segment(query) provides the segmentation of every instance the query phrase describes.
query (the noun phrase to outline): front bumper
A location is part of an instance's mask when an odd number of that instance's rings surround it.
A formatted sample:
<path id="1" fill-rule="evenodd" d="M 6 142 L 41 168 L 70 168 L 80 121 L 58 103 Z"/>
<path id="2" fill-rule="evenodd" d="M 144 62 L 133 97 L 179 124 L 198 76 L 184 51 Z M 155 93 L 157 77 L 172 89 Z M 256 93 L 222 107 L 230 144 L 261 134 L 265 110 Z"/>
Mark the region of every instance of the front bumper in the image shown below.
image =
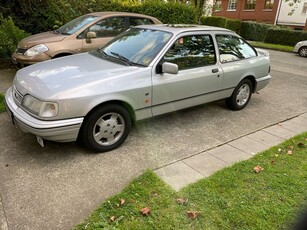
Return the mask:
<path id="1" fill-rule="evenodd" d="M 26 132 L 31 133 L 46 140 L 61 142 L 67 142 L 74 141 L 77 139 L 79 131 L 83 121 L 83 117 L 79 118 L 75 118 L 62 120 L 50 121 L 45 121 L 37 119 L 31 116 L 23 110 L 17 105 L 13 99 L 12 88 L 9 88 L 6 93 L 5 97 L 5 101 L 7 112 L 14 124 L 18 126 L 22 131 Z"/>

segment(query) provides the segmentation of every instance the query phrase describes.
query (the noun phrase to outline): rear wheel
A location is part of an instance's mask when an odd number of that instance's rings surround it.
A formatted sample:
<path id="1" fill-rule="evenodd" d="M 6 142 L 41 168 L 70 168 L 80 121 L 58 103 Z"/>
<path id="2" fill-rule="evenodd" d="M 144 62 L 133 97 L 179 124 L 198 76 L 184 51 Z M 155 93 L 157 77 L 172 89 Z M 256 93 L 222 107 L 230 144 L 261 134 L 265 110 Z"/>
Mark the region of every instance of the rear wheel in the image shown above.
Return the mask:
<path id="1" fill-rule="evenodd" d="M 249 79 L 245 79 L 241 81 L 235 89 L 231 97 L 226 99 L 226 103 L 229 108 L 233 110 L 240 110 L 244 108 L 248 103 L 250 99 L 252 92 L 252 84 L 250 80 Z"/>
<path id="2" fill-rule="evenodd" d="M 299 55 L 303 57 L 307 57 L 307 47 L 305 46 L 304 46 L 300 48 L 298 54 L 299 52 Z"/>
<path id="3" fill-rule="evenodd" d="M 113 104 L 105 105 L 96 109 L 87 117 L 86 117 L 81 130 L 80 136 L 84 145 L 89 148 L 97 152 L 104 152 L 112 150 L 120 146 L 124 142 L 128 135 L 130 131 L 131 127 L 131 120 L 129 112 L 126 109 L 119 105 Z"/>

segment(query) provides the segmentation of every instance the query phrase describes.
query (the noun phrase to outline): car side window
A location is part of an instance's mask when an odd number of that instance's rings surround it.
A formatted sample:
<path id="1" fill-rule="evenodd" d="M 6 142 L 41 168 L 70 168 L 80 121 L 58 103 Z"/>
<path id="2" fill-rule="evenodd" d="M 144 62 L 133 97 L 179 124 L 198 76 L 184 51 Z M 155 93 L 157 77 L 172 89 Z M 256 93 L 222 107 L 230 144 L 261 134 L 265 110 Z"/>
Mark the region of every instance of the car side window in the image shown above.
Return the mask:
<path id="1" fill-rule="evenodd" d="M 221 63 L 225 63 L 253 57 L 257 56 L 257 54 L 253 47 L 252 47 L 242 39 L 238 37 L 230 35 L 216 35 L 216 39 L 218 44 L 219 51 L 219 55 Z"/>
<path id="2" fill-rule="evenodd" d="M 112 37 L 116 36 L 122 32 L 126 29 L 125 22 L 125 18 L 123 17 L 110 17 L 112 18 L 107 18 L 100 21 L 90 27 L 88 31 L 92 31 L 95 32 L 97 37 Z"/>
<path id="3" fill-rule="evenodd" d="M 145 25 L 153 24 L 155 23 L 151 20 L 146 18 L 130 17 L 129 18 L 130 26 Z"/>
<path id="4" fill-rule="evenodd" d="M 211 35 L 194 35 L 190 36 L 179 37 L 172 46 L 167 52 L 164 57 L 164 61 L 173 63 L 178 65 L 179 70 L 201 67 L 216 64 L 216 58 L 213 41 Z"/>

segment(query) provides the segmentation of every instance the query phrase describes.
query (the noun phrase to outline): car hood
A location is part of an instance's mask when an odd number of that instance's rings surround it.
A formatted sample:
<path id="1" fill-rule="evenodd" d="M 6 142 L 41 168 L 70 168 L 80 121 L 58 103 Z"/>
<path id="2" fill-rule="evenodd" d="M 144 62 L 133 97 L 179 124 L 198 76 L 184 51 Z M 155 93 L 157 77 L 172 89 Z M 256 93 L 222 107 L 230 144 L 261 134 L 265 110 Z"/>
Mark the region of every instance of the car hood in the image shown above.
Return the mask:
<path id="1" fill-rule="evenodd" d="M 90 96 L 94 93 L 97 93 L 97 88 L 103 93 L 114 90 L 117 85 L 122 85 L 122 77 L 136 72 L 140 69 L 145 69 L 135 66 L 127 66 L 96 57 L 88 53 L 84 53 L 56 59 L 32 65 L 18 71 L 14 80 L 15 87 L 19 90 L 22 95 L 29 94 L 43 100 L 52 100 L 72 98 L 76 98 L 81 96 Z"/>
<path id="2" fill-rule="evenodd" d="M 63 35 L 55 33 L 53 31 L 50 31 L 41 33 L 33 35 L 32 35 L 21 40 L 18 45 L 20 49 L 21 48 L 29 48 L 36 45 L 40 44 L 44 44 L 53 42 L 57 42 L 61 41 L 67 37 L 67 35 Z"/>

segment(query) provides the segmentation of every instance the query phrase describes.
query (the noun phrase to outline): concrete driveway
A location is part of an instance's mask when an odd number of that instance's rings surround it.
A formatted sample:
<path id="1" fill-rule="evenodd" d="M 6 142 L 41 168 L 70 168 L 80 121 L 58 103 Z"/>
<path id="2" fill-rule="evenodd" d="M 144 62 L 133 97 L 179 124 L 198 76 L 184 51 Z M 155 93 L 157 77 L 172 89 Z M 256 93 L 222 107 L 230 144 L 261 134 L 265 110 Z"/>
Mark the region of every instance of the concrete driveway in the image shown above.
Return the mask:
<path id="1" fill-rule="evenodd" d="M 34 136 L 22 133 L 12 125 L 5 113 L 0 114 L 0 228 L 7 229 L 69 229 L 83 220 L 106 198 L 120 191 L 134 178 L 148 168 L 153 169 L 200 152 L 268 126 L 301 114 L 307 111 L 307 74 L 306 70 L 307 60 L 294 54 L 270 51 L 272 80 L 269 86 L 258 94 L 253 95 L 249 105 L 244 110 L 235 112 L 227 109 L 222 101 L 213 103 L 148 120 L 137 123 L 123 146 L 114 151 L 101 154 L 95 154 L 72 143 L 61 144 L 48 142 L 46 147 L 42 148 L 37 144 Z M 2 70 L 0 78 L 2 87 L 4 74 Z M 7 75 L 4 79 L 12 79 Z"/>

